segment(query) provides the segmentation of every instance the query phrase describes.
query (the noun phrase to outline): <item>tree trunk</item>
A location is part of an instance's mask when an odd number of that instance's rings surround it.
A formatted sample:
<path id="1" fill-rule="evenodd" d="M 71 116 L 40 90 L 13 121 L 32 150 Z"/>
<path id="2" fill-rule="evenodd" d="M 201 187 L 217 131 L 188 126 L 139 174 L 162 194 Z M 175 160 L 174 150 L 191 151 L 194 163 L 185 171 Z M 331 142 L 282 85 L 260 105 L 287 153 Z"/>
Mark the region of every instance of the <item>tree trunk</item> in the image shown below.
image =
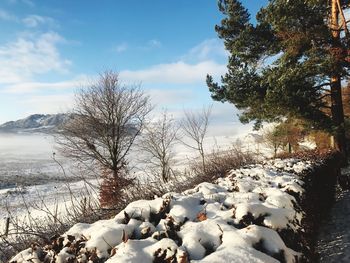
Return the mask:
<path id="1" fill-rule="evenodd" d="M 347 155 L 346 143 L 345 130 L 344 115 L 342 102 L 341 91 L 341 83 L 339 74 L 336 74 L 332 76 L 331 81 L 331 107 L 332 119 L 336 129 L 335 131 L 334 144 L 336 149 L 343 154 L 344 157 L 348 156 Z"/>
<path id="2" fill-rule="evenodd" d="M 333 72 L 330 77 L 331 79 L 331 111 L 333 124 L 335 127 L 335 147 L 343 156 L 344 160 L 344 164 L 346 164 L 347 152 L 346 146 L 345 127 L 343 106 L 342 99 L 341 81 L 341 77 L 339 73 L 341 66 L 341 59 L 339 53 L 341 53 L 340 31 L 338 30 L 339 26 L 339 14 L 340 10 L 338 9 L 337 0 L 332 0 L 331 7 L 332 12 L 331 13 L 332 42 L 332 47 L 335 51 L 334 53 L 336 61 Z"/>

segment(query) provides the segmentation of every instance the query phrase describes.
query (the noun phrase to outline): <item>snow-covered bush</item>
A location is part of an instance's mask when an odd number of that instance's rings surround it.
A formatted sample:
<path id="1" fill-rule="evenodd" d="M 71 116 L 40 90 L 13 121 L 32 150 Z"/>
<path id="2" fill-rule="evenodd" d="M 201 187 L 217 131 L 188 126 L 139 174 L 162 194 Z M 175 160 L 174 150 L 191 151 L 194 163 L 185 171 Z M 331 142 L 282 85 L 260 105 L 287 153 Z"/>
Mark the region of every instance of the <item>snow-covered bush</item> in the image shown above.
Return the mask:
<path id="1" fill-rule="evenodd" d="M 11 262 L 25 263 L 34 257 L 38 263 L 55 259 L 59 262 L 182 262 L 297 262 L 302 253 L 287 246 L 279 233 L 287 230 L 294 235 L 304 231 L 301 222 L 304 215 L 298 202 L 304 193 L 303 182 L 298 176 L 312 169 L 312 163 L 291 159 L 270 161 L 263 164 L 250 166 L 230 171 L 226 177 L 220 178 L 214 183 L 205 182 L 181 193 L 170 192 L 153 200 L 140 200 L 131 203 L 112 219 L 98 221 L 92 224 L 77 224 L 60 237 L 43 247 L 33 247 L 23 251 L 13 258 Z"/>

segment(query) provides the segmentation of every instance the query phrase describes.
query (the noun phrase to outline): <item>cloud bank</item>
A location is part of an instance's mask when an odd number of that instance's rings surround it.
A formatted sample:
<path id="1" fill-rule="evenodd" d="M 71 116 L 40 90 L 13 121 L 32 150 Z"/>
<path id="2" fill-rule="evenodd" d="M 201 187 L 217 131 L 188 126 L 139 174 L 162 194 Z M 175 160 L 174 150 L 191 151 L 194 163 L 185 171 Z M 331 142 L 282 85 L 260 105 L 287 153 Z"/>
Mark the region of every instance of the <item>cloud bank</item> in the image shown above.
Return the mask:
<path id="1" fill-rule="evenodd" d="M 189 64 L 182 61 L 166 64 L 161 64 L 153 66 L 147 69 L 131 71 L 127 70 L 120 72 L 120 76 L 122 80 L 129 81 L 139 82 L 146 83 L 159 83 L 186 84 L 205 83 L 205 78 L 208 73 L 215 76 L 220 76 L 226 72 L 226 66 L 217 63 L 213 61 L 206 61 L 200 62 L 196 64 Z"/>
<path id="2" fill-rule="evenodd" d="M 46 73 L 53 72 L 64 73 L 68 71 L 71 61 L 62 57 L 57 46 L 65 41 L 63 37 L 54 32 L 48 32 L 37 35 L 33 35 L 29 34 L 20 36 L 13 42 L 8 43 L 0 47 L 0 83 L 17 83 L 31 80 L 34 76 Z"/>

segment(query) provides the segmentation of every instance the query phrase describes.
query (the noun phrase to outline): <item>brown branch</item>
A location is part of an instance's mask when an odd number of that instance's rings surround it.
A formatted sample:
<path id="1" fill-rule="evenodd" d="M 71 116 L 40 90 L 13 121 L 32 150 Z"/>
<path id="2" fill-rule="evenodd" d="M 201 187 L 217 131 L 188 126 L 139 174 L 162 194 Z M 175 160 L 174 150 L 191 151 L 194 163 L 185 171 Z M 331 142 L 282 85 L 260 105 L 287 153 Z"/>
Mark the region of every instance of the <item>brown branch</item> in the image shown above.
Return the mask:
<path id="1" fill-rule="evenodd" d="M 344 27 L 345 34 L 347 39 L 349 40 L 349 31 L 347 27 L 347 24 L 345 16 L 342 8 L 340 2 L 340 0 L 337 0 L 337 3 L 340 15 L 341 15 L 342 23 L 343 29 Z"/>

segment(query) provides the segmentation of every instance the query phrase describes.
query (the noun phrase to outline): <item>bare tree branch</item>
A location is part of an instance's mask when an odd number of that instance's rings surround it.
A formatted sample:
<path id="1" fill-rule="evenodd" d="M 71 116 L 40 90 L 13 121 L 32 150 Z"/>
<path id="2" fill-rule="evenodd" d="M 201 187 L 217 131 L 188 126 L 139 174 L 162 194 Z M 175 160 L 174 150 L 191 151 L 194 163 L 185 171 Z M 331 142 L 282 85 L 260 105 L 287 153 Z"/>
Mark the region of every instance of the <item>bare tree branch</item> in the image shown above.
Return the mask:
<path id="1" fill-rule="evenodd" d="M 154 171 L 163 181 L 163 182 L 167 182 L 174 173 L 171 167 L 173 156 L 173 148 L 177 142 L 177 138 L 178 128 L 174 120 L 168 116 L 167 111 L 164 111 L 160 119 L 157 121 L 147 126 L 146 126 L 144 135 L 141 143 L 140 148 L 144 153 L 148 154 L 147 162 L 151 165 Z"/>
<path id="2" fill-rule="evenodd" d="M 111 173 L 115 183 L 121 185 L 126 186 L 128 165 L 127 156 L 135 140 L 141 133 L 145 125 L 146 118 L 152 109 L 149 97 L 145 95 L 139 86 L 126 86 L 120 83 L 119 78 L 117 73 L 110 71 L 100 75 L 99 79 L 88 86 L 80 89 L 76 94 L 75 100 L 76 106 L 72 114 L 72 119 L 62 127 L 56 139 L 64 156 L 72 158 L 81 162 L 92 161 L 98 164 L 102 169 L 105 176 Z M 115 184 L 115 189 L 119 188 Z"/>
<path id="3" fill-rule="evenodd" d="M 206 169 L 205 164 L 205 154 L 203 145 L 205 136 L 206 136 L 209 123 L 209 120 L 211 112 L 212 106 L 202 109 L 202 112 L 196 114 L 190 111 L 185 111 L 185 118 L 181 121 L 181 126 L 184 136 L 189 139 L 192 143 L 189 143 L 182 139 L 182 143 L 186 146 L 199 152 L 202 163 L 203 171 L 207 170 Z"/>

